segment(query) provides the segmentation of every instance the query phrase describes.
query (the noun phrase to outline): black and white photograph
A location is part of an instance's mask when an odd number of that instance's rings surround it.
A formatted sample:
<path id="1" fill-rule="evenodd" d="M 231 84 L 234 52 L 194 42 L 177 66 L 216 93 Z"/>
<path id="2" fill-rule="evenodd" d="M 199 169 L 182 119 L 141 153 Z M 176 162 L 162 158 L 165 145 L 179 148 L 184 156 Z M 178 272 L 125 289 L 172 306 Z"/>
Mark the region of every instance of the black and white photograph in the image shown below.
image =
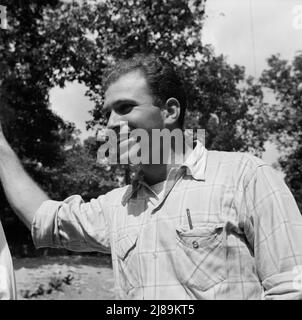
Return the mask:
<path id="1" fill-rule="evenodd" d="M 180 315 L 184 318 L 199 314 L 195 300 L 302 300 L 302 0 L 4 0 L 0 0 L 0 300 L 95 300 L 112 301 L 99 313 L 117 320 L 119 315 L 134 318 L 148 314 L 157 318 Z M 149 305 L 133 303 L 137 300 L 149 300 Z M 120 300 L 130 300 L 126 306 Z"/>

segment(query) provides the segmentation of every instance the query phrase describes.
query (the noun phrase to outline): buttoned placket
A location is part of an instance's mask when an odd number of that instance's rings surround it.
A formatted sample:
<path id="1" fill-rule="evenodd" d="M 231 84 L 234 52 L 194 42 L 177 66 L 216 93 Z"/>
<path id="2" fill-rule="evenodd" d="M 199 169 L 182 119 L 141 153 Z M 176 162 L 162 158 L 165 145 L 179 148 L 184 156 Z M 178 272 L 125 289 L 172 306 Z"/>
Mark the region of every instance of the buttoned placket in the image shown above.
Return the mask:
<path id="1" fill-rule="evenodd" d="M 169 173 L 166 182 L 164 186 L 164 191 L 160 199 L 158 196 L 143 179 L 138 180 L 138 190 L 145 194 L 144 196 L 147 202 L 146 213 L 145 219 L 150 219 L 150 226 L 151 228 L 155 227 L 158 233 L 158 225 L 162 211 L 161 210 L 165 202 L 165 201 L 176 184 L 182 177 L 185 171 L 181 166 L 176 168 L 172 168 Z M 143 295 L 146 296 L 155 298 L 157 295 L 156 290 L 156 286 L 152 287 L 147 287 L 143 289 Z M 152 254 L 154 261 L 154 268 L 156 268 L 156 260 L 158 256 L 156 249 Z M 151 273 L 155 272 L 150 264 L 150 271 Z M 155 236 L 154 242 L 157 241 Z M 142 194 L 139 195 L 142 196 Z"/>

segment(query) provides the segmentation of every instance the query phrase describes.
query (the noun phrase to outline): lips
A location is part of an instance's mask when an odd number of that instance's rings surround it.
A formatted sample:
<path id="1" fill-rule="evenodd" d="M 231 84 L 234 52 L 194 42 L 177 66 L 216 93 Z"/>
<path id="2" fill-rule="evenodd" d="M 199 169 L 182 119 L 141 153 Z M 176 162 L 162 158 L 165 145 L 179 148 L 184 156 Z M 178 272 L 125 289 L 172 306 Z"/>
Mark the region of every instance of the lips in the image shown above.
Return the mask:
<path id="1" fill-rule="evenodd" d="M 120 135 L 118 135 L 117 143 L 118 145 L 122 142 L 127 141 L 125 140 L 129 140 L 130 135 L 130 131 L 129 133 Z"/>
<path id="2" fill-rule="evenodd" d="M 101 144 L 103 144 L 109 141 L 113 144 L 116 140 L 116 145 L 111 147 L 113 147 L 114 149 L 118 149 L 116 151 L 119 155 L 121 147 L 124 150 L 128 149 L 132 144 L 137 142 L 135 138 L 131 138 L 131 134 L 132 132 L 135 128 L 131 126 L 131 128 L 128 124 L 124 124 L 124 125 L 110 129 L 105 128 L 99 131 L 97 135 L 97 140 L 101 142 Z M 126 141 L 128 141 L 128 144 L 126 144 Z"/>
<path id="3" fill-rule="evenodd" d="M 125 126 L 127 127 L 122 127 L 120 131 L 118 132 L 116 132 L 117 138 L 118 136 L 117 143 L 118 145 L 123 142 L 130 139 L 131 135 L 131 134 L 134 129 L 133 127 Z"/>

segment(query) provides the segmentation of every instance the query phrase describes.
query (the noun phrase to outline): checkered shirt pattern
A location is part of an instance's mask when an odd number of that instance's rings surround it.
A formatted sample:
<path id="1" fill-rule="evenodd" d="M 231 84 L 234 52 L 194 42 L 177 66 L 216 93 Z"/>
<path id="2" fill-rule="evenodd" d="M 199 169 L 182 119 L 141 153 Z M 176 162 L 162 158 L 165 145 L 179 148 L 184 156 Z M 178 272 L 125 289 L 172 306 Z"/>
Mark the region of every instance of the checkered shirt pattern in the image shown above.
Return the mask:
<path id="1" fill-rule="evenodd" d="M 32 226 L 32 235 L 36 247 L 62 247 L 75 251 L 88 251 L 111 252 L 117 298 L 124 299 L 267 299 L 302 299 L 302 217 L 291 193 L 280 175 L 271 167 L 258 158 L 244 153 L 208 151 L 199 142 L 183 165 L 171 169 L 166 181 L 164 192 L 160 199 L 144 181 L 142 175 L 138 175 L 131 185 L 115 189 L 85 204 L 80 195 L 71 196 L 64 201 L 45 201 L 36 213 Z"/>

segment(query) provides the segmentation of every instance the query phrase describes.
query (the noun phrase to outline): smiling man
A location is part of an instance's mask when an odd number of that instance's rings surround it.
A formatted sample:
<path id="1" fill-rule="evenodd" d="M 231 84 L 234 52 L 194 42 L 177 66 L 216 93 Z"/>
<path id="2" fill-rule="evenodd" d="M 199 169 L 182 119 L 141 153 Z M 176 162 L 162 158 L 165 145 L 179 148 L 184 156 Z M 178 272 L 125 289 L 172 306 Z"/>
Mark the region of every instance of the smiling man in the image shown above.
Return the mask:
<path id="1" fill-rule="evenodd" d="M 32 231 L 33 239 L 37 247 L 63 247 L 77 251 L 90 251 L 111 252 L 117 297 L 124 299 L 262 299 L 301 299 L 302 288 L 296 285 L 296 272 L 302 264 L 302 218 L 292 195 L 283 181 L 271 167 L 255 157 L 244 153 L 209 151 L 198 141 L 185 151 L 185 161 L 180 164 L 140 164 L 131 185 L 115 189 L 87 203 L 78 194 L 61 201 L 52 201 L 27 175 L 3 136 L 0 135 L 1 180 L 11 206 Z M 119 62 L 107 76 L 104 110 L 108 116 L 108 128 L 119 132 L 120 123 L 127 123 L 129 130 L 143 129 L 150 135 L 153 130 L 183 128 L 186 105 L 186 95 L 180 78 L 171 63 L 160 57 L 137 55 L 131 59 Z M 137 143 L 132 143 L 126 156 L 137 150 Z M 155 145 L 151 146 L 162 152 L 165 145 Z M 127 144 L 127 139 L 119 139 L 119 146 Z M 126 153 L 120 152 L 119 158 L 124 157 Z M 170 153 L 176 153 L 172 145 Z"/>

